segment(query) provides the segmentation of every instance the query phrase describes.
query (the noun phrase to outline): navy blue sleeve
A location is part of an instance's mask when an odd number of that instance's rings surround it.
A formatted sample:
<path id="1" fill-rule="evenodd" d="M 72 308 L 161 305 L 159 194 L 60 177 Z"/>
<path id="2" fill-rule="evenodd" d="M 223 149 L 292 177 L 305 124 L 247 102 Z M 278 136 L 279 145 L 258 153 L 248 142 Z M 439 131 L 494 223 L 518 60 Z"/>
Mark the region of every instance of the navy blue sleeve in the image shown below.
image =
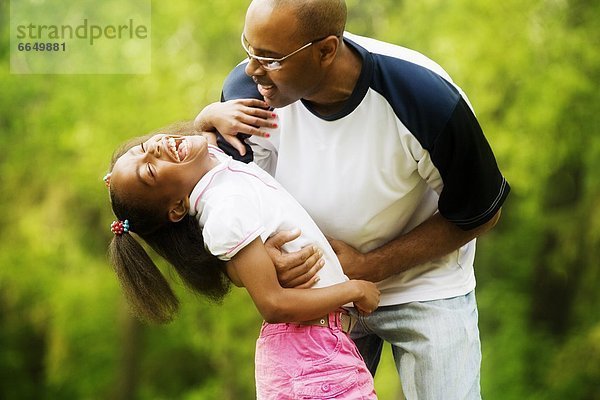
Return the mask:
<path id="1" fill-rule="evenodd" d="M 501 207 L 511 189 L 499 170 L 494 155 L 474 114 L 456 88 L 440 76 L 426 68 L 401 60 L 375 54 L 375 68 L 373 88 L 386 98 L 397 116 L 426 150 L 430 153 L 432 162 L 440 173 L 443 183 L 438 205 L 441 215 L 462 229 L 468 230 L 478 227 L 491 219 Z"/>
<path id="2" fill-rule="evenodd" d="M 234 68 L 227 77 L 224 83 L 221 95 L 221 102 L 237 99 L 254 98 L 264 100 L 258 91 L 257 86 L 249 76 L 245 74 L 245 70 L 246 63 L 242 63 Z M 247 163 L 253 161 L 253 153 L 251 147 L 243 141 L 251 135 L 238 133 L 237 138 L 244 143 L 246 150 L 245 156 L 243 156 L 217 132 L 217 144 L 220 149 L 235 159 Z"/>
<path id="3" fill-rule="evenodd" d="M 510 187 L 498 168 L 493 152 L 483 133 L 479 124 L 471 110 L 464 100 L 460 98 L 444 129 L 437 137 L 430 151 L 432 160 L 440 173 L 443 181 L 443 189 L 440 196 L 438 207 L 441 214 L 462 229 L 467 230 L 475 228 L 489 221 L 501 207 L 509 193 Z"/>
<path id="4" fill-rule="evenodd" d="M 259 92 L 256 84 L 245 72 L 246 63 L 243 63 L 236 66 L 230 73 L 225 80 L 223 86 L 221 98 L 224 101 L 236 99 L 253 98 L 263 100 L 263 96 Z"/>

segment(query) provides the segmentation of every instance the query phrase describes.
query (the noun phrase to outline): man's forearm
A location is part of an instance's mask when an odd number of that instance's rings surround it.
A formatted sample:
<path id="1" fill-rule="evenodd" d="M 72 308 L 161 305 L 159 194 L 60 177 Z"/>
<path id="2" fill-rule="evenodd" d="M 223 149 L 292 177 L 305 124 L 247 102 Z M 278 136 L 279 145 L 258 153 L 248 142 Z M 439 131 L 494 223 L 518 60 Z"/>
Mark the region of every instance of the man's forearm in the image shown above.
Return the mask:
<path id="1" fill-rule="evenodd" d="M 354 278 L 362 275 L 363 280 L 379 281 L 395 274 L 403 272 L 411 268 L 447 255 L 489 230 L 495 225 L 500 215 L 500 210 L 492 219 L 480 227 L 466 232 L 444 218 L 438 213 L 411 231 L 384 245 L 362 256 L 362 266 L 356 266 L 361 270 L 349 271 L 344 268 L 349 275 Z"/>

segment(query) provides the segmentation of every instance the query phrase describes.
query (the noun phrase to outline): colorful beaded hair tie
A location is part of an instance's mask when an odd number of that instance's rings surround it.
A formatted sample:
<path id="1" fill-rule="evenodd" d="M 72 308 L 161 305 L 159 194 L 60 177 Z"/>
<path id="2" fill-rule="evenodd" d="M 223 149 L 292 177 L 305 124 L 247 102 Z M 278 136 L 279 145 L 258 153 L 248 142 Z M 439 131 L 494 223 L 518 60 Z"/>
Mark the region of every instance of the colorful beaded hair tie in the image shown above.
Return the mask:
<path id="1" fill-rule="evenodd" d="M 105 182 L 106 187 L 110 187 L 110 184 L 111 174 L 109 171 L 103 178 L 104 184 Z"/>
<path id="2" fill-rule="evenodd" d="M 113 221 L 111 225 L 111 230 L 115 235 L 119 236 L 123 234 L 124 233 L 128 233 L 129 231 L 129 222 L 126 218 L 124 221 Z"/>

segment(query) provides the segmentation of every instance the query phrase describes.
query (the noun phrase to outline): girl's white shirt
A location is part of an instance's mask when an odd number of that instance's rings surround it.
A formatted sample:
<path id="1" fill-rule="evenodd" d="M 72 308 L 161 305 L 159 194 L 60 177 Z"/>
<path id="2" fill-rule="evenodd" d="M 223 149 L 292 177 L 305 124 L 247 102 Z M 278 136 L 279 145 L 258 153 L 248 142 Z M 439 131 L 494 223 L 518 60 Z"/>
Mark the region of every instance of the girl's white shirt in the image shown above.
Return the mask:
<path id="1" fill-rule="evenodd" d="M 197 217 L 202 229 L 206 249 L 223 261 L 227 261 L 234 257 L 239 251 L 258 237 L 264 242 L 275 233 L 282 230 L 301 229 L 300 237 L 284 245 L 283 250 L 289 252 L 296 251 L 308 245 L 315 245 L 323 251 L 325 264 L 318 274 L 320 279 L 314 287 L 325 287 L 348 280 L 343 271 L 338 259 L 326 238 L 306 211 L 272 176 L 253 163 L 245 164 L 232 159 L 215 146 L 209 146 L 209 153 L 219 160 L 219 164 L 202 177 L 193 190 L 190 196 L 190 214 Z"/>

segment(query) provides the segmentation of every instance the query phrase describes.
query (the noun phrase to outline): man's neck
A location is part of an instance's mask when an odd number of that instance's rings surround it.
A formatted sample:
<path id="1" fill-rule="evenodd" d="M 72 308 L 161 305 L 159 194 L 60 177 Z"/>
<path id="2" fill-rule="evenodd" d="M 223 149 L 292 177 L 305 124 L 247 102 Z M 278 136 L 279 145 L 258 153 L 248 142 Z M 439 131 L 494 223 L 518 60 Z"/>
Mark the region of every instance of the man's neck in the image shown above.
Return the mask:
<path id="1" fill-rule="evenodd" d="M 359 54 L 342 41 L 335 60 L 324 80 L 327 84 L 326 89 L 313 98 L 305 99 L 314 111 L 322 115 L 332 115 L 342 110 L 346 102 L 352 94 L 359 78 L 362 66 L 362 60 Z"/>

